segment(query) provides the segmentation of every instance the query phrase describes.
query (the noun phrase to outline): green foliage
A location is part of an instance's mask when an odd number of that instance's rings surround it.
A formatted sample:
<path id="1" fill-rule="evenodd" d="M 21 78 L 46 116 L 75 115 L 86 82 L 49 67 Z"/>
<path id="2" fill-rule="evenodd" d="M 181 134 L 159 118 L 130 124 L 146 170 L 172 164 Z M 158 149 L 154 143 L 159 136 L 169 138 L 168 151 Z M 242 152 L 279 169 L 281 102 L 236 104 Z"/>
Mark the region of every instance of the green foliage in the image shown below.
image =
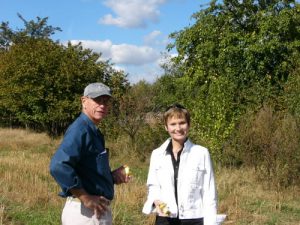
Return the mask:
<path id="1" fill-rule="evenodd" d="M 155 105 L 155 107 L 154 111 L 158 112 L 160 111 L 164 111 L 166 107 L 174 103 L 178 102 L 186 95 L 185 90 L 186 92 L 185 87 L 183 82 L 180 82 L 180 77 L 175 76 L 171 74 L 165 74 L 167 75 L 163 76 L 156 81 L 153 86 L 155 96 L 153 96 L 153 100 Z"/>
<path id="2" fill-rule="evenodd" d="M 265 102 L 274 102 L 280 108 L 284 107 L 278 97 L 283 95 L 285 85 L 289 79 L 291 73 L 297 65 L 300 47 L 300 23 L 299 4 L 294 1 L 275 1 L 267 2 L 226 0 L 220 3 L 212 1 L 209 7 L 194 14 L 195 24 L 180 31 L 172 33 L 170 37 L 174 39 L 174 43 L 169 45 L 169 49 L 176 48 L 179 55 L 163 67 L 167 69 L 167 77 L 158 81 L 161 85 L 165 84 L 164 95 L 161 99 L 183 102 L 191 111 L 194 119 L 193 123 L 195 130 L 191 135 L 199 142 L 206 143 L 211 150 L 214 158 L 218 161 L 222 159 L 222 147 L 232 135 L 236 124 L 241 116 L 249 109 L 259 110 Z M 174 78 L 171 83 L 169 77 Z M 168 69 L 174 65 L 173 70 Z"/>
<path id="3" fill-rule="evenodd" d="M 75 47 L 69 46 L 66 50 L 62 47 L 48 40 L 39 40 L 27 39 L 29 40 L 21 45 L 13 45 L 10 50 L 2 54 L 0 60 L 1 90 L 2 96 L 5 100 L 2 107 L 7 109 L 16 117 L 18 121 L 28 126 L 36 126 L 42 129 L 49 129 L 50 133 L 59 132 L 75 117 L 74 112 L 80 112 L 80 95 L 84 87 L 91 78 L 101 80 L 100 70 L 97 76 L 93 77 L 89 74 L 95 74 L 97 67 L 89 68 L 89 63 L 82 62 L 82 57 L 93 58 L 89 52 L 81 52 Z"/>
<path id="4" fill-rule="evenodd" d="M 237 133 L 234 146 L 231 146 L 232 149 L 246 165 L 255 167 L 258 172 L 257 174 L 260 179 L 278 187 L 285 187 L 294 184 L 299 184 L 300 164 L 300 126 L 299 121 L 289 113 L 277 112 L 271 107 L 264 106 L 258 113 L 254 114 L 246 115 L 240 124 Z"/>
<path id="5" fill-rule="evenodd" d="M 146 123 L 141 129 L 136 138 L 135 144 L 134 147 L 135 152 L 138 154 L 140 160 L 143 161 L 147 160 L 148 157 L 150 157 L 151 152 L 163 143 L 169 136 L 167 132 L 165 130 L 163 125 L 161 124 L 157 124 L 153 125 L 149 124 Z"/>
<path id="6" fill-rule="evenodd" d="M 92 82 L 103 82 L 111 85 L 112 89 L 117 92 L 125 86 L 127 82 L 124 73 L 113 70 L 108 62 L 99 61 L 100 55 L 95 53 L 88 49 L 84 50 L 80 44 L 72 46 L 69 42 L 67 48 L 61 45 L 52 41 L 47 37 L 55 30 L 45 24 L 46 20 L 39 20 L 36 24 L 31 21 L 26 24 L 26 29 L 20 33 L 13 33 L 14 37 L 13 40 L 22 36 L 22 41 L 13 42 L 7 51 L 0 53 L 0 81 L 1 101 L 0 105 L 1 113 L 1 120 L 6 120 L 13 117 L 14 122 L 36 130 L 45 131 L 54 136 L 61 135 L 69 124 L 73 121 L 80 111 L 80 98 L 86 85 Z M 21 35 L 27 33 L 31 30 L 32 36 Z M 45 27 L 46 31 L 41 28 Z"/>
<path id="7" fill-rule="evenodd" d="M 26 37 L 30 37 L 36 39 L 49 39 L 51 35 L 55 34 L 56 31 L 62 31 L 61 28 L 47 25 L 47 23 L 48 17 L 44 18 L 37 17 L 37 21 L 36 22 L 32 20 L 28 21 L 27 21 L 23 18 L 21 14 L 18 14 L 18 17 L 22 20 L 24 24 L 24 28 L 17 31 L 12 30 L 9 26 L 9 22 L 2 22 L 0 26 L 0 52 L 4 50 L 8 50 L 12 43 L 18 43 L 20 44 L 26 41 Z"/>
<path id="8" fill-rule="evenodd" d="M 192 100 L 187 101 L 188 108 L 192 110 L 192 127 L 191 136 L 196 142 L 201 143 L 206 146 L 210 148 L 210 151 L 216 161 L 221 161 L 223 156 L 220 150 L 221 145 L 231 134 L 234 127 L 236 117 L 238 113 L 234 101 L 235 96 L 233 94 L 236 89 L 229 81 L 221 77 L 211 82 L 210 87 L 207 91 L 203 92 L 200 91 Z M 204 85 L 201 87 L 206 88 Z"/>
<path id="9" fill-rule="evenodd" d="M 153 94 L 151 90 L 150 85 L 145 82 L 140 82 L 128 89 L 126 93 L 122 96 L 119 107 L 119 114 L 117 122 L 121 129 L 127 134 L 128 134 L 133 144 L 135 143 L 135 137 L 140 128 L 144 124 L 147 113 L 152 111 L 153 108 L 151 98 Z"/>
<path id="10" fill-rule="evenodd" d="M 160 143 L 161 143 L 162 137 L 165 132 L 160 132 L 163 127 L 159 124 L 159 118 L 157 118 L 155 112 L 157 108 L 153 99 L 155 91 L 151 85 L 143 81 L 140 82 L 127 88 L 124 93 L 120 96 L 111 109 L 111 113 L 107 119 L 101 124 L 101 128 L 108 139 L 115 139 L 126 136 L 130 138 L 130 144 L 133 153 L 139 155 L 141 160 L 145 160 L 149 153 Z"/>
<path id="11" fill-rule="evenodd" d="M 292 73 L 291 77 L 290 75 L 288 81 L 285 86 L 285 92 L 283 97 L 285 102 L 286 106 L 291 114 L 297 116 L 295 117 L 300 118 L 300 67 L 297 67 L 297 68 L 294 73 Z"/>

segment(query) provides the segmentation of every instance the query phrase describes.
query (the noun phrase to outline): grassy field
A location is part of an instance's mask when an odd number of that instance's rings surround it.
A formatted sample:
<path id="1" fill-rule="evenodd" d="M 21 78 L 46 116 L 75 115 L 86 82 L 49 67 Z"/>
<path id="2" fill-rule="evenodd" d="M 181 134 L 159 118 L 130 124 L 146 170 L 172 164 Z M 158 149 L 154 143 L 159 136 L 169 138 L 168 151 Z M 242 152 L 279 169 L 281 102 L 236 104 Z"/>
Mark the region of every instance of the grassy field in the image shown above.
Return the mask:
<path id="1" fill-rule="evenodd" d="M 56 195 L 60 190 L 49 174 L 48 168 L 50 159 L 61 140 L 52 140 L 44 134 L 38 134 L 24 130 L 12 129 L 0 129 L 0 225 L 59 225 L 61 210 L 65 201 Z M 291 187 L 287 190 L 281 191 L 266 186 L 256 181 L 254 171 L 250 169 L 232 169 L 215 167 L 218 191 L 219 205 L 218 209 L 219 213 L 227 214 L 228 218 L 224 224 L 242 225 L 246 224 L 259 225 L 300 225 L 300 187 Z M 136 158 L 123 143 L 108 143 L 111 150 L 111 164 L 113 168 L 125 163 L 131 167 L 134 178 L 129 184 L 116 186 L 116 196 L 112 205 L 114 225 L 153 225 L 153 216 L 146 216 L 141 213 L 142 206 L 145 200 L 147 191 L 145 186 L 148 167 L 148 161 L 141 163 Z"/>

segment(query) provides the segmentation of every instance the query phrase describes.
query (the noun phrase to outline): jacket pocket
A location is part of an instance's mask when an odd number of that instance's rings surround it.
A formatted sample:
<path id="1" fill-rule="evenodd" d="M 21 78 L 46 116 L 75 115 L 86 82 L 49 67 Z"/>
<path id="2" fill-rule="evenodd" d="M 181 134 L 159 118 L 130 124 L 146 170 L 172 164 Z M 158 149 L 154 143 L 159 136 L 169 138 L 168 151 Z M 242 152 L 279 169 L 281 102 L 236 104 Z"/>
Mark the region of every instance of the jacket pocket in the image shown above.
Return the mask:
<path id="1" fill-rule="evenodd" d="M 189 182 L 191 186 L 192 189 L 201 189 L 203 185 L 204 177 L 206 171 L 203 167 L 199 166 L 196 166 L 191 168 L 189 176 Z"/>
<path id="2" fill-rule="evenodd" d="M 109 164 L 108 153 L 105 151 L 101 151 L 103 152 L 99 152 L 97 156 L 97 167 L 99 172 L 102 173 L 106 173 L 110 172 L 110 168 Z"/>

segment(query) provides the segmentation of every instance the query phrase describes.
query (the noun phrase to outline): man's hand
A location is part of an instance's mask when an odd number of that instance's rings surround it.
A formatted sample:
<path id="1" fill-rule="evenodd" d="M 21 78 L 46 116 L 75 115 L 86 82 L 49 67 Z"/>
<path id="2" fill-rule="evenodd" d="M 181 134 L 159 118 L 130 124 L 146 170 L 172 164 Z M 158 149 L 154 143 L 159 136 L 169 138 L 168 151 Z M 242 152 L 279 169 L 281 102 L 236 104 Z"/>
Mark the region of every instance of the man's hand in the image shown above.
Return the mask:
<path id="1" fill-rule="evenodd" d="M 118 168 L 113 171 L 112 172 L 113 179 L 115 184 L 129 183 L 128 182 L 130 181 L 131 177 L 131 176 L 126 174 L 125 170 L 125 166 L 122 166 Z"/>
<path id="2" fill-rule="evenodd" d="M 86 196 L 81 196 L 80 199 L 81 201 L 84 205 L 86 207 L 93 210 L 94 212 L 94 213 L 98 219 L 107 211 L 110 201 L 104 197 L 102 196 L 88 195 L 84 195 Z"/>
<path id="3" fill-rule="evenodd" d="M 102 196 L 91 195 L 87 193 L 84 189 L 70 189 L 71 193 L 80 200 L 85 207 L 90 209 L 93 210 L 97 218 L 100 218 L 107 210 L 110 203 L 110 201 L 104 197 Z"/>

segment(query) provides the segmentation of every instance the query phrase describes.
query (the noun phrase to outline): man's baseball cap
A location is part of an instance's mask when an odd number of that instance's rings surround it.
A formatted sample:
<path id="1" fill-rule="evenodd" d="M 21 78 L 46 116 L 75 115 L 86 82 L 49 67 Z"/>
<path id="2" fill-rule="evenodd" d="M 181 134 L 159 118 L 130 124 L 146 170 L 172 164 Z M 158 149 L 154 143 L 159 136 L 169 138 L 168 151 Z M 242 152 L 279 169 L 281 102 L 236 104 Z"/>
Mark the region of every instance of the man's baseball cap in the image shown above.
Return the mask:
<path id="1" fill-rule="evenodd" d="M 109 87 L 102 83 L 92 83 L 85 87 L 84 92 L 84 96 L 90 97 L 91 98 L 95 98 L 97 97 L 106 95 L 107 96 L 112 96 L 111 91 L 111 89 Z"/>

